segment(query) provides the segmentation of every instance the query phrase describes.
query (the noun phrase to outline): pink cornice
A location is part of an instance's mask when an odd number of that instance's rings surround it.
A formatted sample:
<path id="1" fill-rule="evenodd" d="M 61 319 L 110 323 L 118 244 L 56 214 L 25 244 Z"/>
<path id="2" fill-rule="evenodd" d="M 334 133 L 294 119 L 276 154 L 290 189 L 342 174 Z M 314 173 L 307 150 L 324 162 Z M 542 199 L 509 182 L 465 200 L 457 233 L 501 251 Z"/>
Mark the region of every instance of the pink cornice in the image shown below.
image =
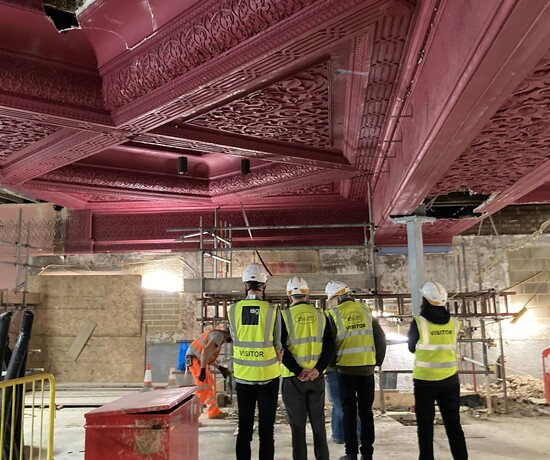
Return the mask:
<path id="1" fill-rule="evenodd" d="M 63 132 L 62 139 L 54 139 L 49 146 L 42 146 L 42 148 L 7 166 L 3 169 L 5 181 L 10 184 L 22 183 L 33 178 L 41 175 L 65 165 L 86 157 L 108 146 L 119 143 L 126 139 L 126 134 L 114 131 L 102 135 L 95 132 L 70 130 L 66 128 Z"/>
<path id="2" fill-rule="evenodd" d="M 302 145 L 266 140 L 209 130 L 188 125 L 177 124 L 177 127 L 163 127 L 148 133 L 135 136 L 135 140 L 146 144 L 163 145 L 202 152 L 219 153 L 249 157 L 270 161 L 278 161 L 293 164 L 313 166 L 335 169 L 354 170 L 341 155 L 339 151 L 311 147 Z"/>
<path id="3" fill-rule="evenodd" d="M 67 183 L 78 187 L 78 191 L 82 190 L 81 186 L 105 187 L 111 189 L 113 193 L 128 190 L 148 192 L 167 193 L 191 195 L 206 195 L 208 191 L 208 182 L 181 176 L 162 176 L 136 172 L 129 174 L 114 170 L 71 165 L 48 173 L 43 176 L 44 180 L 51 183 Z"/>
<path id="4" fill-rule="evenodd" d="M 201 66 L 245 40 L 302 9 L 314 0 L 291 0 L 282 4 L 273 0 L 268 0 L 266 5 L 261 6 L 254 0 L 209 0 L 200 7 L 191 11 L 191 16 L 183 13 L 181 18 L 173 22 L 147 43 L 145 47 L 137 52 L 129 51 L 126 55 L 101 69 L 103 77 L 106 106 L 110 109 L 115 109 L 142 96 L 190 70 Z M 152 69 L 158 70 L 153 75 Z"/>
<path id="5" fill-rule="evenodd" d="M 13 160 L 14 154 L 45 138 L 59 129 L 51 125 L 14 119 L 9 117 L 4 117 L 0 115 L 0 165 L 4 165 L 8 162 Z"/>
<path id="6" fill-rule="evenodd" d="M 0 50 L 0 60 L 2 64 L 0 72 L 3 93 L 23 97 L 28 97 L 47 102 L 51 102 L 98 111 L 104 110 L 101 94 L 101 82 L 99 76 L 88 71 L 80 70 L 51 62 L 47 62 L 34 58 L 17 55 Z"/>
<path id="7" fill-rule="evenodd" d="M 288 74 L 290 67 L 302 65 L 300 61 L 319 59 L 328 48 L 344 41 L 376 22 L 382 5 L 387 2 L 381 0 L 366 2 L 359 0 L 319 0 L 283 22 L 268 28 L 255 36 L 253 40 L 247 40 L 199 67 L 180 75 L 172 73 L 169 79 L 158 77 L 158 91 L 151 91 L 130 104 L 131 99 L 113 103 L 118 107 L 113 116 L 118 124 L 136 122 L 141 126 L 151 128 L 158 125 L 158 118 L 161 114 L 167 120 L 180 116 L 187 117 L 207 107 L 220 102 L 230 94 L 235 95 L 255 85 L 259 87 L 267 74 L 274 79 L 284 73 Z M 122 85 L 134 87 L 136 82 L 127 81 L 119 76 L 108 76 L 104 86 L 104 92 L 110 105 L 111 92 L 118 99 L 115 88 Z M 170 44 L 161 51 L 168 54 L 165 60 L 162 56 L 154 57 L 161 62 L 170 62 Z M 158 110 L 153 116 L 136 119 L 153 110 Z M 159 105 L 163 106 L 159 112 Z"/>

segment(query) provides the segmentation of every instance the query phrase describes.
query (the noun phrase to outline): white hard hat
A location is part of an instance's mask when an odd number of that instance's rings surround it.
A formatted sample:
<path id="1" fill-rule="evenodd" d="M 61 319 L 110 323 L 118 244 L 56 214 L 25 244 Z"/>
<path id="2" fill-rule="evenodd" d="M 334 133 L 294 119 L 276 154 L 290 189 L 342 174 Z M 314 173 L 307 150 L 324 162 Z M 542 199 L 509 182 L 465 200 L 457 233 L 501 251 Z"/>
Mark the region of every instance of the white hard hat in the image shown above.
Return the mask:
<path id="1" fill-rule="evenodd" d="M 305 295 L 309 293 L 309 288 L 307 283 L 303 277 L 297 276 L 292 277 L 287 283 L 286 291 L 288 296 L 297 295 Z"/>
<path id="2" fill-rule="evenodd" d="M 424 284 L 420 291 L 422 295 L 431 305 L 438 306 L 444 306 L 447 301 L 447 292 L 445 288 L 440 284 L 436 282 L 430 281 Z"/>
<path id="3" fill-rule="evenodd" d="M 337 295 L 342 295 L 346 293 L 350 292 L 350 288 L 345 284 L 339 281 L 329 281 L 325 288 L 325 293 L 327 296 L 327 300 L 331 299 Z"/>
<path id="4" fill-rule="evenodd" d="M 243 273 L 242 278 L 243 282 L 247 282 L 252 281 L 262 283 L 267 283 L 267 272 L 264 266 L 260 264 L 256 263 L 250 263 L 245 269 Z"/>

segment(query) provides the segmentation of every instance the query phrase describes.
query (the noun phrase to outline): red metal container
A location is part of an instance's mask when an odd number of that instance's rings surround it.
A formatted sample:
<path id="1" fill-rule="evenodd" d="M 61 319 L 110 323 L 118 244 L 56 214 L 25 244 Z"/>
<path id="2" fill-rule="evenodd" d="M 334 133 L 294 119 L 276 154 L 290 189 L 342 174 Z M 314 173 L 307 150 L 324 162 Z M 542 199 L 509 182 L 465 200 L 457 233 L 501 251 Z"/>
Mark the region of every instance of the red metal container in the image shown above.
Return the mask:
<path id="1" fill-rule="evenodd" d="M 542 354 L 543 368 L 543 375 L 545 391 L 546 401 L 547 404 L 550 404 L 550 348 L 545 349 Z"/>
<path id="2" fill-rule="evenodd" d="M 132 393 L 85 414 L 85 460 L 119 459 L 128 460 L 142 459 L 153 460 L 179 459 L 198 460 L 198 432 L 200 409 L 199 399 L 194 393 L 195 387 L 179 388 Z"/>

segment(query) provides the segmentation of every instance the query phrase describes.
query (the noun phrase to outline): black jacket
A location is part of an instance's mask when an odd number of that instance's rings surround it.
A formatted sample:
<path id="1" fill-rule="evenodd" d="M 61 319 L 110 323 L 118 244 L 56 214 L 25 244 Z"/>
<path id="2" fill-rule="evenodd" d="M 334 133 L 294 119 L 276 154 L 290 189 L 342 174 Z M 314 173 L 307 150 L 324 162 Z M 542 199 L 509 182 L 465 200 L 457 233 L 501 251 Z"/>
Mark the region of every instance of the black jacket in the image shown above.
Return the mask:
<path id="1" fill-rule="evenodd" d="M 435 306 L 428 304 L 422 308 L 420 315 L 430 322 L 436 324 L 445 324 L 449 322 L 451 315 L 445 307 L 441 306 Z M 411 353 L 415 353 L 416 349 L 416 345 L 420 337 L 420 336 L 416 322 L 413 318 L 408 334 L 408 348 Z"/>
<path id="2" fill-rule="evenodd" d="M 445 307 L 441 306 L 435 306 L 425 303 L 422 307 L 420 315 L 430 322 L 436 324 L 445 324 L 449 322 L 451 315 Z M 420 337 L 416 321 L 412 320 L 408 334 L 408 348 L 411 353 L 415 353 L 416 349 L 416 345 Z M 425 381 L 414 379 L 415 385 L 420 384 L 430 386 L 437 386 L 458 385 L 458 373 L 441 381 Z"/>

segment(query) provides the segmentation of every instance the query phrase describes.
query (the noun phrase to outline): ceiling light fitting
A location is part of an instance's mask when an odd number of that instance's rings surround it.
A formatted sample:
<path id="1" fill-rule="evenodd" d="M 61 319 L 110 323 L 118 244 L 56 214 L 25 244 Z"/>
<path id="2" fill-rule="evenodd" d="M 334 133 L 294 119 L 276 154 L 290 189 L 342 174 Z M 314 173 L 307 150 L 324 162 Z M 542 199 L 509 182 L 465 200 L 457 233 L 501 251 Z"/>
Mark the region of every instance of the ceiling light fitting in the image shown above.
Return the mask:
<path id="1" fill-rule="evenodd" d="M 241 171 L 242 175 L 248 175 L 250 172 L 250 161 L 248 158 L 245 158 L 241 159 Z"/>
<path id="2" fill-rule="evenodd" d="M 188 166 L 187 157 L 186 157 L 183 156 L 178 158 L 178 174 L 180 175 L 187 174 L 188 170 Z"/>

